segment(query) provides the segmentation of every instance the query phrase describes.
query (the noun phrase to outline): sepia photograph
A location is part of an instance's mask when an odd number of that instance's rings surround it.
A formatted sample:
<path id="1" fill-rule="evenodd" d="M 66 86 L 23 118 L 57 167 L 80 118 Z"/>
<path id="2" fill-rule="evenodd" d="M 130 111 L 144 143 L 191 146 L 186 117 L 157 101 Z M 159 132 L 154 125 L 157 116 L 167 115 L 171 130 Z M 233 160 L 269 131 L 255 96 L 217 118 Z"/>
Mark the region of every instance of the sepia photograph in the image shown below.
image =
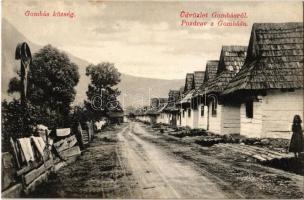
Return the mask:
<path id="1" fill-rule="evenodd" d="M 304 199 L 304 137 L 303 133 L 304 101 L 304 34 L 303 13 L 304 3 L 300 1 L 262 1 L 144 0 L 1 0 L 1 7 L 1 160 L 1 199 L 35 198 L 40 199 L 202 199 Z"/>

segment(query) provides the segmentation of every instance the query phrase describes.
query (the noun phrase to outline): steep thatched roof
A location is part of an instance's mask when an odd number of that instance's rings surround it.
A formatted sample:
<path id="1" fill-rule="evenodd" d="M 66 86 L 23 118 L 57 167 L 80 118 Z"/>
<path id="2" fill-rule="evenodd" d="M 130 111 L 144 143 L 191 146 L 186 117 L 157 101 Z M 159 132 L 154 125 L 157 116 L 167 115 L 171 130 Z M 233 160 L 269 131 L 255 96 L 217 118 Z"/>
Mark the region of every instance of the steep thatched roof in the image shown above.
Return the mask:
<path id="1" fill-rule="evenodd" d="M 254 24 L 252 28 L 246 61 L 243 67 L 240 71 L 230 82 L 223 94 L 228 94 L 242 90 L 251 90 L 291 88 L 303 88 L 303 22 L 299 23 L 263 23 Z"/>
<path id="2" fill-rule="evenodd" d="M 227 85 L 240 69 L 243 65 L 246 57 L 247 47 L 243 46 L 223 46 L 221 52 L 217 75 L 213 80 L 209 81 L 206 85 L 207 92 L 209 93 L 213 92 L 218 93 L 222 92 Z"/>
<path id="3" fill-rule="evenodd" d="M 203 83 L 204 81 L 205 71 L 195 71 L 194 74 L 194 87 L 195 89 L 199 89 L 199 88 Z"/>

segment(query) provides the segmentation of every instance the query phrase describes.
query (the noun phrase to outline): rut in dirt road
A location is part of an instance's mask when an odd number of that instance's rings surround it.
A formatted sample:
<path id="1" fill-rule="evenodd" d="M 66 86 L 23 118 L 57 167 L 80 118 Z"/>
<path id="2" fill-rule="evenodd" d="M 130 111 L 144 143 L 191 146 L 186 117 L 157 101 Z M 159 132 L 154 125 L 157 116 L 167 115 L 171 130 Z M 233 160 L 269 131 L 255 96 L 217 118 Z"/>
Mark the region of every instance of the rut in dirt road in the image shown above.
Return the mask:
<path id="1" fill-rule="evenodd" d="M 145 131 L 135 123 L 130 123 L 129 128 L 125 131 L 119 133 L 118 138 L 122 146 L 122 154 L 128 162 L 128 164 L 131 168 L 134 176 L 138 180 L 139 186 L 142 190 L 142 196 L 139 198 L 226 198 L 225 194 L 220 190 L 218 186 L 190 165 L 185 162 L 165 153 L 158 146 L 143 140 L 135 134 L 139 132 L 145 135 Z"/>

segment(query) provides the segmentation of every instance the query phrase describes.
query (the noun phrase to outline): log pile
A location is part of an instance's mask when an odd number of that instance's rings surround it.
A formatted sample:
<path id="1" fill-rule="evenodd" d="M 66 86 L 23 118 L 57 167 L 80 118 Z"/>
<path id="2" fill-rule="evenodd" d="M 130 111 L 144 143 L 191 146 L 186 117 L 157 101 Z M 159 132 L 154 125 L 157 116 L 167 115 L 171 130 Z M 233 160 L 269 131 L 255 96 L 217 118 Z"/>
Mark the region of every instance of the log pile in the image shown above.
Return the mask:
<path id="1" fill-rule="evenodd" d="M 204 136 L 208 136 L 208 134 L 205 130 L 201 129 L 196 129 L 182 128 L 184 129 L 179 128 L 177 129 L 169 129 L 171 130 L 167 132 L 171 132 L 168 134 L 179 138 L 188 137 Z"/>
<path id="2" fill-rule="evenodd" d="M 247 155 L 249 157 L 253 158 L 259 162 L 263 163 L 268 162 L 270 162 L 276 159 L 292 158 L 293 156 L 293 154 L 287 153 L 282 153 L 264 148 L 256 147 L 256 146 L 237 144 L 227 144 L 220 143 L 222 144 L 218 144 L 215 146 L 222 148 L 228 148 L 241 154 Z"/>
<path id="3" fill-rule="evenodd" d="M 196 143 L 202 146 L 210 147 L 210 146 L 224 142 L 223 138 L 219 137 L 208 137 L 204 138 L 200 140 L 195 141 L 195 143 Z"/>

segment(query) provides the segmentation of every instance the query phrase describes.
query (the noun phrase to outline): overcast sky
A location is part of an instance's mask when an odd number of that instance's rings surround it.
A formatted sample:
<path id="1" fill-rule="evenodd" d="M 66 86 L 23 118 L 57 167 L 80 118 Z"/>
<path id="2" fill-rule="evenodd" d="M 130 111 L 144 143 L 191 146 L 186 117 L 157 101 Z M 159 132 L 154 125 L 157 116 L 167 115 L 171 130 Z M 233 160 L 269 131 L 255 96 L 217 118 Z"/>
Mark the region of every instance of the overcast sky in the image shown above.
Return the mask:
<path id="1" fill-rule="evenodd" d="M 258 2 L 225 2 L 204 2 L 194 1 L 158 2 L 154 1 L 146 2 L 133 2 L 69 1 L 58 1 L 54 0 L 44 1 L 23 1 L 3 0 L 2 5 L 2 15 L 31 41 L 40 45 L 51 44 L 76 56 L 93 63 L 104 61 L 114 62 L 120 72 L 138 76 L 170 79 L 185 78 L 185 73 L 205 69 L 206 60 L 218 59 L 220 51 L 222 45 L 247 45 L 249 38 L 252 24 L 256 22 L 277 22 L 302 21 L 303 12 L 301 2 L 290 2 L 286 3 L 273 1 L 268 3 Z M 248 17 L 246 21 L 249 27 L 226 28 L 212 27 L 180 27 L 181 19 L 179 15 L 181 10 L 192 12 L 247 12 Z M 73 11 L 77 16 L 73 19 L 65 17 L 60 18 L 50 17 L 27 17 L 23 14 L 28 10 L 33 12 L 46 11 L 51 13 L 55 11 Z"/>

